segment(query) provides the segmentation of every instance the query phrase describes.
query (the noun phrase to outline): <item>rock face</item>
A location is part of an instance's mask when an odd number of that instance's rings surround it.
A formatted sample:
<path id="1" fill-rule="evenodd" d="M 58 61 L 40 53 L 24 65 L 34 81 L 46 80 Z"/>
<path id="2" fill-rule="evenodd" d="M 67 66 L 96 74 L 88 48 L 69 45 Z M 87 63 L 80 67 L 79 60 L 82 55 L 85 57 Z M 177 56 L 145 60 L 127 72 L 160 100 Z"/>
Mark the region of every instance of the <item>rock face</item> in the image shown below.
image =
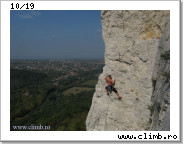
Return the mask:
<path id="1" fill-rule="evenodd" d="M 154 69 L 153 78 L 153 85 L 154 89 L 152 97 L 152 107 L 151 105 L 153 117 L 152 118 L 152 123 L 151 130 L 159 130 L 157 131 L 166 130 L 170 130 L 170 26 L 168 23 L 167 25 L 160 40 L 158 50 L 157 56 Z"/>
<path id="2" fill-rule="evenodd" d="M 166 75 L 168 75 L 169 68 L 166 60 L 161 59 L 168 50 L 168 48 L 165 49 L 161 47 L 167 47 L 168 41 L 167 33 L 165 34 L 162 32 L 170 28 L 165 29 L 166 24 L 168 26 L 170 13 L 169 11 L 126 11 L 102 11 L 101 13 L 102 29 L 105 46 L 105 65 L 103 69 L 103 73 L 100 75 L 93 98 L 92 103 L 86 122 L 86 126 L 87 130 L 105 131 L 113 131 L 120 130 L 124 131 L 129 130 L 129 131 L 140 130 L 159 130 L 159 125 L 162 125 L 160 129 L 165 131 L 163 124 L 167 124 L 168 115 L 169 107 L 168 82 Z M 114 92 L 108 96 L 105 91 L 106 83 L 104 79 L 107 74 L 111 74 L 113 79 L 116 79 L 115 87 L 118 91 L 120 96 L 122 96 L 122 100 L 118 100 Z M 162 108 L 160 109 L 154 105 L 158 105 Z M 163 69 L 164 74 L 160 73 Z M 160 116 L 164 113 L 163 117 Z M 164 38 L 160 38 L 164 35 Z M 166 111 L 162 110 L 166 108 Z M 160 124 L 160 120 L 163 122 Z"/>

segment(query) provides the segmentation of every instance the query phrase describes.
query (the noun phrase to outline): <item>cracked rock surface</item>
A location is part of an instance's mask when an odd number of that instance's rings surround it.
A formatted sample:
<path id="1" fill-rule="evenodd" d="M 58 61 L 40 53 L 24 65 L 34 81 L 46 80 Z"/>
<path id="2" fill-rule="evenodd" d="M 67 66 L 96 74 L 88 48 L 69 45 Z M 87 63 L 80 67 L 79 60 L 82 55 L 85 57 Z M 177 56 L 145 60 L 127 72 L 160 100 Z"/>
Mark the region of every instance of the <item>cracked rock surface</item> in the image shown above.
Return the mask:
<path id="1" fill-rule="evenodd" d="M 155 85 L 153 83 L 155 78 L 157 82 L 158 77 L 156 74 L 161 68 L 157 68 L 158 61 L 155 59 L 159 59 L 157 55 L 159 51 L 159 43 L 165 29 L 166 25 L 168 25 L 170 13 L 169 11 L 126 11 L 128 10 L 120 11 L 105 11 L 107 10 L 101 12 L 101 17 L 103 37 L 105 45 L 105 65 L 103 69 L 103 73 L 99 76 L 92 102 L 92 104 L 86 120 L 86 129 L 92 131 L 118 131 L 116 130 L 125 131 L 144 130 L 157 129 L 152 126 L 152 115 L 156 117 L 150 108 L 151 108 L 154 103 L 159 103 L 155 99 L 156 95 L 152 100 Z M 122 100 L 118 100 L 114 92 L 109 97 L 106 93 L 105 88 L 107 84 L 104 79 L 107 74 L 111 74 L 113 79 L 116 79 L 115 87 L 118 91 L 120 96 L 122 96 Z M 159 119 L 157 120 L 153 118 L 154 125 Z"/>
<path id="2" fill-rule="evenodd" d="M 167 24 L 167 25 L 160 40 L 158 50 L 157 56 L 154 68 L 153 77 L 154 88 L 152 98 L 152 102 L 153 112 L 151 130 L 165 131 L 169 131 L 170 129 L 170 24 Z"/>

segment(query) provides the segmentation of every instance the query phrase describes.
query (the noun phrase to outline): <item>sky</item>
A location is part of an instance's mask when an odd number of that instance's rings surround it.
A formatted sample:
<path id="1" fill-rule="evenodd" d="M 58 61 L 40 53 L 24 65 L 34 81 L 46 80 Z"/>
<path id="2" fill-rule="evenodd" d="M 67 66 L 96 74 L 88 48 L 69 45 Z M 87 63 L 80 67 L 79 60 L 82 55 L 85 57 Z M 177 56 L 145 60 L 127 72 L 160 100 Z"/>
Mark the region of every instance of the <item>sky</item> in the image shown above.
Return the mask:
<path id="1" fill-rule="evenodd" d="M 39 10 L 32 11 L 20 10 L 16 11 L 12 10 L 10 12 L 10 58 L 13 59 L 93 59 L 104 58 L 104 43 L 102 37 L 102 32 L 101 19 L 100 17 L 101 11 L 91 10 L 93 11 L 79 10 L 43 10 L 37 11 Z"/>

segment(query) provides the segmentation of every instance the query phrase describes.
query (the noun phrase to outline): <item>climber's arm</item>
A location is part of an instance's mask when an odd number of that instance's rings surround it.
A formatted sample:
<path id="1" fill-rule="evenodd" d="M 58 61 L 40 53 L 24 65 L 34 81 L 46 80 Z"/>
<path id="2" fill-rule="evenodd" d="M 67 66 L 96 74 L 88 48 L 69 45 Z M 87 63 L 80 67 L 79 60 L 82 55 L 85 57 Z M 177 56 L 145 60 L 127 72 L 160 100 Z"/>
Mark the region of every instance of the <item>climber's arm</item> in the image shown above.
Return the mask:
<path id="1" fill-rule="evenodd" d="M 113 82 L 112 80 L 112 84 L 115 84 L 116 79 L 115 78 Z"/>
<path id="2" fill-rule="evenodd" d="M 107 77 L 106 75 L 105 80 L 107 80 L 109 75 L 107 73 Z"/>

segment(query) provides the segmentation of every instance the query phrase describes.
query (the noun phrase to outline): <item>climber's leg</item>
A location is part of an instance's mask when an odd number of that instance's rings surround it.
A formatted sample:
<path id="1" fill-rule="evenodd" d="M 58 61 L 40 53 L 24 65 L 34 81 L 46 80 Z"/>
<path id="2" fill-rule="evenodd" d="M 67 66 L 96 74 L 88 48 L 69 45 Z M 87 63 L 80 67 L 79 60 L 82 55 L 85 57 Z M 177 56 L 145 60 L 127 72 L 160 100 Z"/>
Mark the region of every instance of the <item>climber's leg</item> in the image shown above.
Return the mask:
<path id="1" fill-rule="evenodd" d="M 123 98 L 120 96 L 119 95 L 118 91 L 113 87 L 112 89 L 116 94 L 119 99 Z"/>
<path id="2" fill-rule="evenodd" d="M 120 100 L 122 98 L 121 95 L 120 97 L 118 92 L 116 92 L 116 94 Z"/>
<path id="3" fill-rule="evenodd" d="M 107 94 L 108 96 L 109 94 L 107 86 L 105 87 Z"/>

